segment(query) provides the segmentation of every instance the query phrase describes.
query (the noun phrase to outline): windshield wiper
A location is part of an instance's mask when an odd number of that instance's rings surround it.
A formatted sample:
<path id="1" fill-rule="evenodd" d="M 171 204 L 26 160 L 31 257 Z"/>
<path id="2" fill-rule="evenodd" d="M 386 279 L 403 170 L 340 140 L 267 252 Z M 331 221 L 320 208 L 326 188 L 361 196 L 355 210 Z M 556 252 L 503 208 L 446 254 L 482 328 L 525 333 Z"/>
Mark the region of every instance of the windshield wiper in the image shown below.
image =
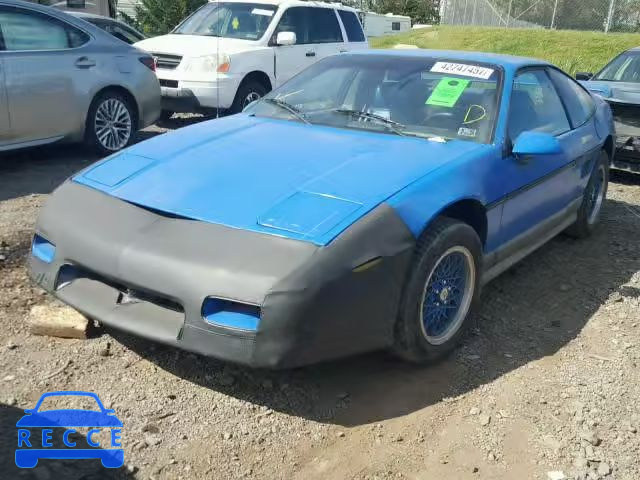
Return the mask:
<path id="1" fill-rule="evenodd" d="M 283 100 L 276 98 L 262 98 L 263 101 L 277 106 L 285 110 L 301 121 L 306 124 L 312 123 L 305 118 L 303 114 L 299 109 Z"/>
<path id="2" fill-rule="evenodd" d="M 383 116 L 367 112 L 357 110 L 343 109 L 334 109 L 333 112 L 345 114 L 350 115 L 357 117 L 375 121 L 382 124 L 395 133 L 402 136 L 406 136 L 406 134 L 403 130 L 406 126 L 402 124 L 389 119 Z"/>

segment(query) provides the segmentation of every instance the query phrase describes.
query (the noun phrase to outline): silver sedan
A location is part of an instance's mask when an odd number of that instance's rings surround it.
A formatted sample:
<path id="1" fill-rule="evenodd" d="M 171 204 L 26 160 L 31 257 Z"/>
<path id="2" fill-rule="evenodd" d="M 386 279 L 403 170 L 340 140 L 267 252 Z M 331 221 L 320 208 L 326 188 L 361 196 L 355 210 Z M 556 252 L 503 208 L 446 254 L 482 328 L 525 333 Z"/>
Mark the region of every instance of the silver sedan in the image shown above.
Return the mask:
<path id="1" fill-rule="evenodd" d="M 132 141 L 136 131 L 155 122 L 160 113 L 160 89 L 155 72 L 155 60 L 148 54 L 128 45 L 89 23 L 54 9 L 16 0 L 0 0 L 0 152 L 61 141 L 70 142 L 85 142 L 104 154 L 112 153 L 125 147 Z"/>

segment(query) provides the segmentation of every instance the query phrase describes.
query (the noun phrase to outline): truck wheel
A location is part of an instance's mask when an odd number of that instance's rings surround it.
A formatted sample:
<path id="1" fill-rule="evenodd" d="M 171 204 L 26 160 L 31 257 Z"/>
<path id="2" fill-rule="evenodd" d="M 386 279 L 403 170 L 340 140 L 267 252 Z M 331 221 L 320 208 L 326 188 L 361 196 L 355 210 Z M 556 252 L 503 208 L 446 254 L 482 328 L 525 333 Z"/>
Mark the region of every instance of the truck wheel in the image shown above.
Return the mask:
<path id="1" fill-rule="evenodd" d="M 479 301 L 481 286 L 482 244 L 475 230 L 467 224 L 445 217 L 438 217 L 418 242 L 413 266 L 403 293 L 396 330 L 394 352 L 406 360 L 417 363 L 426 363 L 438 360 L 453 350 L 459 342 Z"/>
<path id="2" fill-rule="evenodd" d="M 240 113 L 244 108 L 252 102 L 261 98 L 267 93 L 267 88 L 260 82 L 250 80 L 241 84 L 237 92 L 233 103 L 229 111 L 230 114 Z"/>

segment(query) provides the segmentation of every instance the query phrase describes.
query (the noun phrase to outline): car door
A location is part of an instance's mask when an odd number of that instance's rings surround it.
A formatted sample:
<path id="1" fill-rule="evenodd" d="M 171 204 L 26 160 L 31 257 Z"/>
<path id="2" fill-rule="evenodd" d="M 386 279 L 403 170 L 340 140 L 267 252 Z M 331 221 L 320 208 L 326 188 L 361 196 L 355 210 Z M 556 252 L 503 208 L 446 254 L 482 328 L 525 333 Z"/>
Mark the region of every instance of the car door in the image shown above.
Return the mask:
<path id="1" fill-rule="evenodd" d="M 344 35 L 346 35 L 345 41 L 343 47 L 343 49 L 348 51 L 367 48 L 368 46 L 363 28 L 357 15 L 354 11 L 338 9 L 340 10 L 337 10 L 343 26 Z"/>
<path id="2" fill-rule="evenodd" d="M 302 70 L 313 63 L 316 53 L 313 45 L 310 45 L 308 39 L 309 28 L 308 21 L 308 7 L 290 7 L 284 11 L 274 32 L 271 43 L 274 47 L 275 51 L 275 67 L 276 87 L 281 85 Z M 275 41 L 279 32 L 294 32 L 296 35 L 296 44 L 292 45 L 276 45 Z"/>
<path id="3" fill-rule="evenodd" d="M 511 154 L 504 160 L 502 176 L 505 180 L 505 200 L 501 228 L 503 245 L 508 246 L 502 255 L 508 256 L 532 244 L 542 241 L 570 217 L 569 207 L 576 199 L 578 179 L 574 146 L 576 133 L 572 128 L 564 106 L 545 68 L 530 68 L 519 72 L 514 81 L 509 109 L 508 126 L 508 140 L 513 146 L 521 133 L 528 131 L 544 132 L 555 136 L 563 149 L 560 154 L 534 155 L 521 158 Z"/>
<path id="4" fill-rule="evenodd" d="M 7 97 L 7 109 L 11 122 L 13 143 L 35 142 L 61 137 L 76 129 L 79 121 L 74 94 L 74 76 L 81 76 L 96 64 L 79 47 L 90 40 L 87 34 L 56 18 L 27 8 L 0 5 L 0 26 L 2 30 L 5 49 L 3 54 L 4 75 Z"/>
<path id="5" fill-rule="evenodd" d="M 3 47 L 2 32 L 0 29 L 0 148 L 10 141 L 10 129 L 9 116 L 7 104 L 7 92 L 5 86 L 3 56 L 4 56 Z"/>
<path id="6" fill-rule="evenodd" d="M 572 128 L 571 134 L 566 135 L 567 150 L 572 152 L 577 165 L 576 172 L 578 176 L 574 194 L 576 198 L 582 195 L 591 175 L 594 166 L 600 155 L 602 141 L 596 128 L 595 119 L 596 107 L 592 97 L 585 88 L 580 85 L 569 76 L 554 68 L 547 68 L 548 73 L 567 111 Z"/>
<path id="7" fill-rule="evenodd" d="M 332 8 L 316 7 L 307 7 L 309 22 L 309 42 L 313 47 L 313 52 L 312 63 L 328 56 L 347 51 L 341 28 L 336 11 Z"/>

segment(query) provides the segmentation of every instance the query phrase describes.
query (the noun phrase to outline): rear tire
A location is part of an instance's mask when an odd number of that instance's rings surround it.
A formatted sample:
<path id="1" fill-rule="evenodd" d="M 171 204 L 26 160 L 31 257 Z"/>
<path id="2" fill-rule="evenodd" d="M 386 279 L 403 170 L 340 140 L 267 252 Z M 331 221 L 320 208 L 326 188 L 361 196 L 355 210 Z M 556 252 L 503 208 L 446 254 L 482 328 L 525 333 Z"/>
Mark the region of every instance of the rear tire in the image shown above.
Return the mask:
<path id="1" fill-rule="evenodd" d="M 106 91 L 99 94 L 93 101 L 88 111 L 86 126 L 86 144 L 101 155 L 108 155 L 127 147 L 133 141 L 137 128 L 137 116 L 136 111 L 129 98 L 116 91 Z"/>
<path id="2" fill-rule="evenodd" d="M 467 224 L 445 217 L 438 217 L 419 240 L 414 258 L 414 264 L 404 289 L 395 333 L 394 352 L 405 360 L 417 363 L 426 363 L 436 361 L 451 352 L 458 344 L 468 326 L 478 304 L 481 290 L 482 244 L 475 230 Z"/>
<path id="3" fill-rule="evenodd" d="M 263 97 L 269 91 L 261 82 L 250 80 L 249 81 L 243 82 L 238 89 L 232 105 L 228 112 L 232 114 L 240 113 L 251 102 Z"/>
<path id="4" fill-rule="evenodd" d="M 571 236 L 577 238 L 585 238 L 592 235 L 600 221 L 601 213 L 607 195 L 609 178 L 609 168 L 610 162 L 608 154 L 602 149 L 599 158 L 594 167 L 588 183 L 583 195 L 582 203 L 578 212 L 578 216 L 576 222 L 567 229 L 566 233 Z"/>

